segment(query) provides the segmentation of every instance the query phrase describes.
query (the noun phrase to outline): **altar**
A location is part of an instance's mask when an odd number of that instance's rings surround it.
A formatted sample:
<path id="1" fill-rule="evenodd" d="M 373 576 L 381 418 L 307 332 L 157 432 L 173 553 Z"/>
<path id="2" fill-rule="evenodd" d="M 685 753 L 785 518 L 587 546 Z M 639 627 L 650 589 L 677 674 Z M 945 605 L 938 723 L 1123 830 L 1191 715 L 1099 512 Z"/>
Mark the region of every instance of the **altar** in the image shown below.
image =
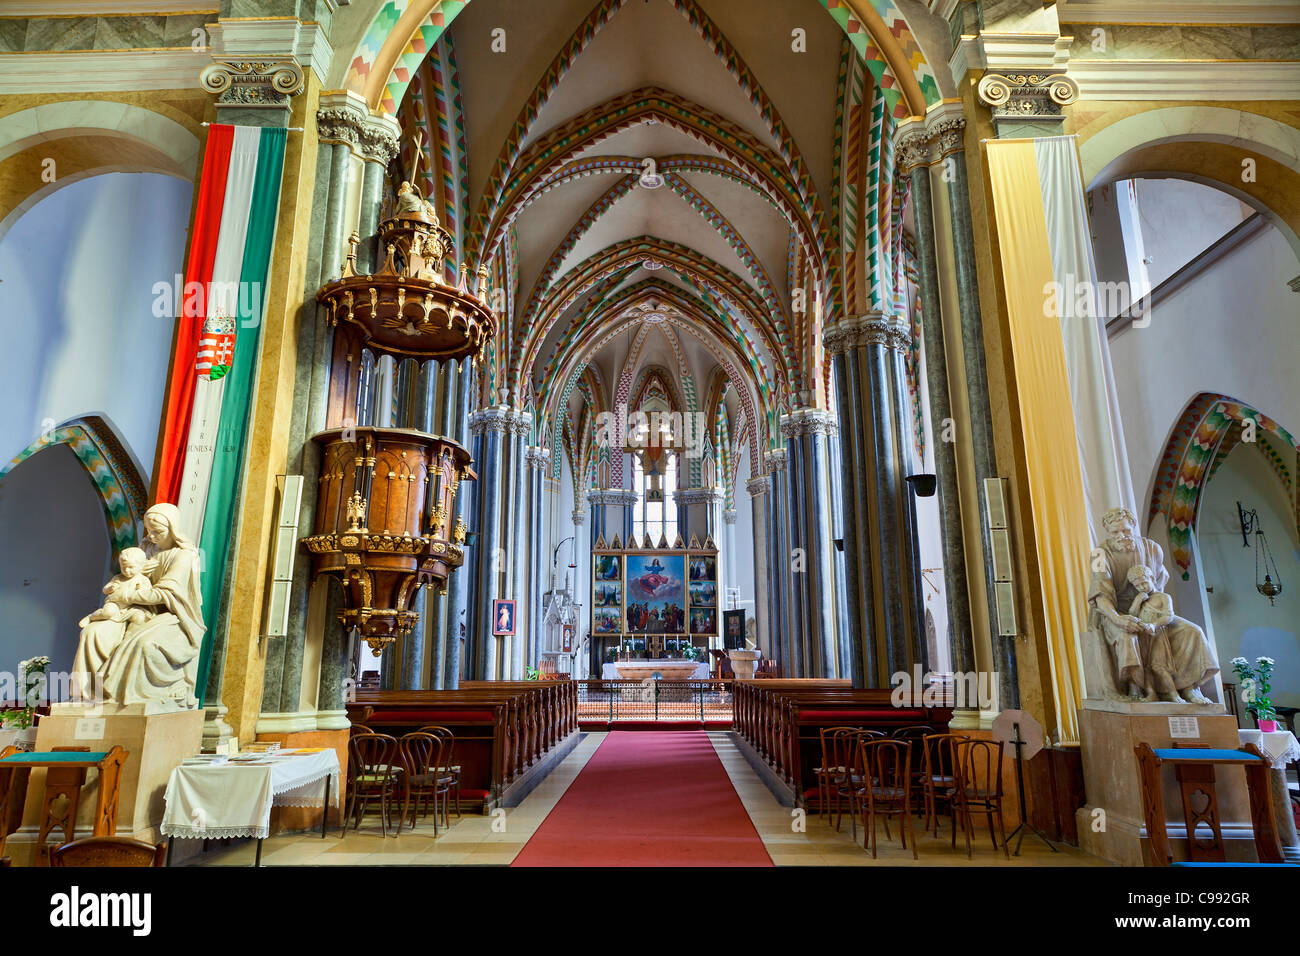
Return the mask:
<path id="1" fill-rule="evenodd" d="M 647 678 L 669 680 L 702 680 L 710 678 L 711 671 L 708 663 L 685 660 L 631 660 L 604 663 L 602 667 L 602 680 L 643 680 Z"/>

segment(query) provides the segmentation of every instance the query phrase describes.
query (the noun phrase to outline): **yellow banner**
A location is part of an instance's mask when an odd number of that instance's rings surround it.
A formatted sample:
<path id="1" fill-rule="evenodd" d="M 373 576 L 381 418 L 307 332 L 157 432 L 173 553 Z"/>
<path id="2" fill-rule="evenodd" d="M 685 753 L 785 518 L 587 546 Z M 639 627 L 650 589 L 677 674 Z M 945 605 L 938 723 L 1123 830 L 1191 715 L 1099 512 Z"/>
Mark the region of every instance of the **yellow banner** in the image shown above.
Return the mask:
<path id="1" fill-rule="evenodd" d="M 1016 399 L 1031 507 L 1034 552 L 1026 556 L 1039 570 L 1040 599 L 1047 626 L 1046 644 L 1061 739 L 1078 741 L 1077 712 L 1083 689 L 1078 645 L 1087 620 L 1086 598 L 1090 541 L 1076 427 L 1060 321 L 1052 310 L 1048 292 L 1055 282 L 1034 141 L 1024 140 L 986 142 L 985 151 L 1008 315 Z"/>

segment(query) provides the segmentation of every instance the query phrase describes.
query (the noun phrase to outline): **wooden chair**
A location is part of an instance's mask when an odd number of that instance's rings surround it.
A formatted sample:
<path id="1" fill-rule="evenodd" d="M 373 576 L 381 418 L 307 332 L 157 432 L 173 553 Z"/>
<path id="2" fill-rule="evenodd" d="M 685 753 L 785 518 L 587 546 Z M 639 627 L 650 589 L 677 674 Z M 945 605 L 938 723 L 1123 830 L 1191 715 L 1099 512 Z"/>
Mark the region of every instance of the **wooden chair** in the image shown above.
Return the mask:
<path id="1" fill-rule="evenodd" d="M 348 819 L 354 816 L 354 829 L 359 829 L 360 821 L 370 801 L 377 798 L 380 802 L 381 816 L 381 834 L 386 837 L 390 800 L 395 799 L 402 770 L 399 761 L 398 741 L 392 736 L 372 733 L 351 736 L 348 743 L 348 789 L 341 836 L 346 833 Z"/>
<path id="2" fill-rule="evenodd" d="M 856 825 L 859 803 L 864 797 L 865 788 L 872 782 L 863 765 L 861 744 L 864 739 L 884 739 L 884 732 L 853 727 L 834 738 L 838 758 L 842 759 L 845 770 L 835 791 L 836 810 L 837 814 L 836 829 L 841 829 L 841 811 L 840 798 L 848 796 L 853 838 L 856 843 Z"/>
<path id="3" fill-rule="evenodd" d="M 820 762 L 814 769 L 818 787 L 818 811 L 829 826 L 830 820 L 830 805 L 832 794 L 836 794 L 836 805 L 838 810 L 838 788 L 842 785 L 848 762 L 847 743 L 840 740 L 842 736 L 855 734 L 860 728 L 845 726 L 820 728 L 821 754 Z"/>
<path id="4" fill-rule="evenodd" d="M 404 734 L 398 741 L 403 771 L 403 807 L 399 825 L 399 833 L 409 811 L 411 829 L 415 827 L 417 814 L 427 815 L 429 799 L 433 801 L 435 838 L 438 831 L 439 796 L 446 794 L 448 787 L 442 770 L 443 764 L 442 755 L 447 739 L 424 731 Z M 411 804 L 414 797 L 415 809 L 411 811 Z M 425 807 L 421 814 L 421 803 Z"/>
<path id="5" fill-rule="evenodd" d="M 887 838 L 891 838 L 888 820 L 890 816 L 898 816 L 903 849 L 908 847 L 908 836 L 912 835 L 913 857 L 917 858 L 916 842 L 912 829 L 911 795 L 912 781 L 911 765 L 912 749 L 906 740 L 885 738 L 870 739 L 864 735 L 859 737 L 864 782 L 864 848 L 871 850 L 873 859 L 877 858 L 877 839 L 876 816 L 883 816 Z"/>
<path id="6" fill-rule="evenodd" d="M 956 759 L 955 746 L 957 741 L 966 739 L 965 735 L 949 733 L 925 735 L 922 742 L 924 764 L 921 776 L 922 792 L 926 815 L 925 828 L 929 832 L 932 823 L 935 837 L 939 834 L 938 804 L 945 801 L 952 819 L 952 844 L 955 848 L 955 836 L 959 815 L 956 810 L 954 797 L 956 786 Z"/>
<path id="7" fill-rule="evenodd" d="M 352 723 L 349 735 L 354 736 L 361 734 L 375 734 L 376 732 L 367 725 L 359 723 Z"/>
<path id="8" fill-rule="evenodd" d="M 50 867 L 163 867 L 166 854 L 166 843 L 154 845 L 147 842 L 124 837 L 108 836 L 94 836 L 63 844 L 53 849 L 50 855 Z"/>
<path id="9" fill-rule="evenodd" d="M 923 753 L 924 747 L 924 738 L 934 734 L 934 729 L 928 725 L 914 725 L 895 729 L 889 736 L 893 739 L 902 740 L 909 748 L 911 753 L 912 795 L 924 800 L 923 779 L 925 765 Z"/>
<path id="10" fill-rule="evenodd" d="M 956 785 L 954 791 L 954 808 L 961 816 L 965 832 L 968 859 L 971 855 L 971 837 L 973 830 L 973 814 L 979 813 L 987 815 L 990 836 L 995 852 L 999 845 L 993 829 L 993 818 L 996 813 L 1002 837 L 1002 846 L 1005 856 L 1009 858 L 1002 808 L 1003 792 L 1002 769 L 1004 749 L 1000 742 L 980 739 L 963 738 L 955 742 Z"/>
<path id="11" fill-rule="evenodd" d="M 422 733 L 429 733 L 444 739 L 444 744 L 439 771 L 441 776 L 447 778 L 442 782 L 446 785 L 443 793 L 444 801 L 444 825 L 449 827 L 447 800 L 454 794 L 458 820 L 462 818 L 460 795 L 461 766 L 454 762 L 455 735 L 449 728 L 439 725 L 427 725 L 418 730 Z"/>

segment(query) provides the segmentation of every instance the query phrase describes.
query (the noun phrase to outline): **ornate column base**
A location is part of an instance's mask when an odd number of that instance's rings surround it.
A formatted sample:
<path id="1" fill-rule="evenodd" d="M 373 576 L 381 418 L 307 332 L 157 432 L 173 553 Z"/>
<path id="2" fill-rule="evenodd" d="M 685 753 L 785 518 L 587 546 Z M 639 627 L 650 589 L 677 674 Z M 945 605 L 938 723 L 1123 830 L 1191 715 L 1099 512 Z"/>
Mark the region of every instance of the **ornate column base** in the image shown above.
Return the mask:
<path id="1" fill-rule="evenodd" d="M 203 752 L 216 752 L 219 745 L 228 743 L 234 735 L 234 728 L 224 720 L 229 709 L 223 704 L 205 706 L 205 716 L 201 734 L 201 748 Z"/>

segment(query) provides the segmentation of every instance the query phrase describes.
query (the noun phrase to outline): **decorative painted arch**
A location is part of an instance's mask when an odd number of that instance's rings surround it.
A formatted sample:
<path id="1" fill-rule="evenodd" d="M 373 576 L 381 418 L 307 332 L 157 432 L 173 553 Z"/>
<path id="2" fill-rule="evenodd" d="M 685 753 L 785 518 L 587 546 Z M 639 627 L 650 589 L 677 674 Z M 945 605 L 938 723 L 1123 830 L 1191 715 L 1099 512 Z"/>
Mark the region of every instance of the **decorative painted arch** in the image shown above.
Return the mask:
<path id="1" fill-rule="evenodd" d="M 770 391 L 762 387 L 753 367 L 749 367 L 750 376 L 741 375 L 733 358 L 741 358 L 744 368 L 743 355 L 729 355 L 719 340 L 706 329 L 701 321 L 688 321 L 669 310 L 667 322 L 701 342 L 730 378 L 749 421 L 759 424 L 748 432 L 754 460 L 761 462 L 760 448 L 768 444 L 769 422 L 776 420 Z M 635 319 L 623 318 L 616 322 L 590 330 L 587 336 L 570 344 L 566 352 L 557 363 L 562 375 L 553 380 L 570 382 L 560 396 L 566 408 L 576 378 L 589 356 L 599 351 L 606 343 L 624 332 Z M 628 290 L 629 295 L 643 294 L 647 288 L 653 288 L 655 296 L 673 298 L 674 291 L 651 281 Z M 755 414 L 755 396 L 763 404 L 765 415 L 761 418 Z M 695 311 L 677 294 L 680 304 L 686 306 L 688 315 Z"/>
<path id="2" fill-rule="evenodd" d="M 669 324 L 686 327 L 671 309 L 693 318 L 704 328 L 709 328 L 733 349 L 742 366 L 750 372 L 755 392 L 766 414 L 764 421 L 774 420 L 778 397 L 774 393 L 770 378 L 747 337 L 737 335 L 725 325 L 717 314 L 709 312 L 687 293 L 658 279 L 649 279 L 623 289 L 612 301 L 601 300 L 600 316 L 595 311 L 575 318 L 566 334 L 561 339 L 542 376 L 543 383 L 570 381 L 570 368 L 597 351 L 634 319 L 624 318 L 613 323 L 602 317 L 609 314 L 625 316 L 630 309 L 650 300 L 673 307 L 667 312 Z M 709 335 L 691 327 L 687 331 L 702 341 L 715 357 L 725 354 Z M 738 392 L 744 393 L 744 383 L 735 379 Z"/>
<path id="3" fill-rule="evenodd" d="M 1184 580 L 1188 579 L 1191 559 L 1191 532 L 1197 525 L 1203 491 L 1219 460 L 1236 444 L 1247 421 L 1253 421 L 1259 433 L 1264 433 L 1279 466 L 1283 466 L 1277 449 L 1288 449 L 1294 457 L 1297 447 L 1295 438 L 1274 420 L 1242 402 L 1217 393 L 1203 392 L 1194 397 L 1174 425 L 1157 469 L 1148 515 L 1148 525 L 1161 514 L 1165 516 L 1171 550 Z M 1287 472 L 1274 468 L 1294 501 L 1294 487 L 1287 482 Z"/>
<path id="4" fill-rule="evenodd" d="M 95 488 L 103 508 L 115 558 L 124 548 L 137 546 L 140 523 L 147 508 L 147 491 L 142 477 L 110 424 L 100 416 L 86 416 L 68 421 L 41 436 L 0 469 L 0 481 L 25 461 L 44 450 L 59 445 L 66 445 L 78 459 Z"/>
<path id="5" fill-rule="evenodd" d="M 516 351 L 511 374 L 511 387 L 536 360 L 538 351 L 558 319 L 565 311 L 603 279 L 628 267 L 650 260 L 661 262 L 675 272 L 719 293 L 749 317 L 759 331 L 768 356 L 780 356 L 773 328 L 765 321 L 761 301 L 753 290 L 732 273 L 692 249 L 651 236 L 642 236 L 627 240 L 598 251 L 572 269 L 549 291 Z M 800 368 L 787 369 L 778 363 L 774 376 L 759 359 L 762 380 L 774 379 L 788 389 L 787 373 L 797 382 L 803 377 Z M 755 356 L 761 356 L 739 321 L 729 315 L 720 319 L 728 336 L 745 340 Z M 570 334 L 575 335 L 582 331 L 582 326 L 575 326 Z"/>
<path id="6" fill-rule="evenodd" d="M 815 191 L 807 201 L 779 155 L 743 128 L 680 95 L 655 87 L 646 87 L 617 96 L 573 118 L 542 137 L 519 158 L 495 203 L 481 204 L 473 224 L 475 239 L 482 244 L 470 249 L 470 261 L 485 260 L 497 247 L 504 230 L 538 189 L 560 169 L 594 145 L 625 130 L 652 121 L 661 123 L 716 151 L 747 174 L 781 210 L 783 216 L 800 231 L 802 245 L 819 257 L 815 260 L 822 275 L 826 269 L 820 258 L 825 241 L 821 203 Z"/>
<path id="7" fill-rule="evenodd" d="M 363 95 L 370 106 L 395 114 L 416 69 L 431 47 L 471 0 L 384 0 L 352 55 L 343 86 Z M 891 109 L 897 116 L 924 115 L 926 108 L 942 100 L 937 80 L 898 6 L 890 0 L 819 0 L 866 62 L 877 82 L 890 92 Z M 575 32 L 559 57 L 551 64 L 525 110 L 535 116 L 582 49 L 626 0 L 602 0 Z"/>

